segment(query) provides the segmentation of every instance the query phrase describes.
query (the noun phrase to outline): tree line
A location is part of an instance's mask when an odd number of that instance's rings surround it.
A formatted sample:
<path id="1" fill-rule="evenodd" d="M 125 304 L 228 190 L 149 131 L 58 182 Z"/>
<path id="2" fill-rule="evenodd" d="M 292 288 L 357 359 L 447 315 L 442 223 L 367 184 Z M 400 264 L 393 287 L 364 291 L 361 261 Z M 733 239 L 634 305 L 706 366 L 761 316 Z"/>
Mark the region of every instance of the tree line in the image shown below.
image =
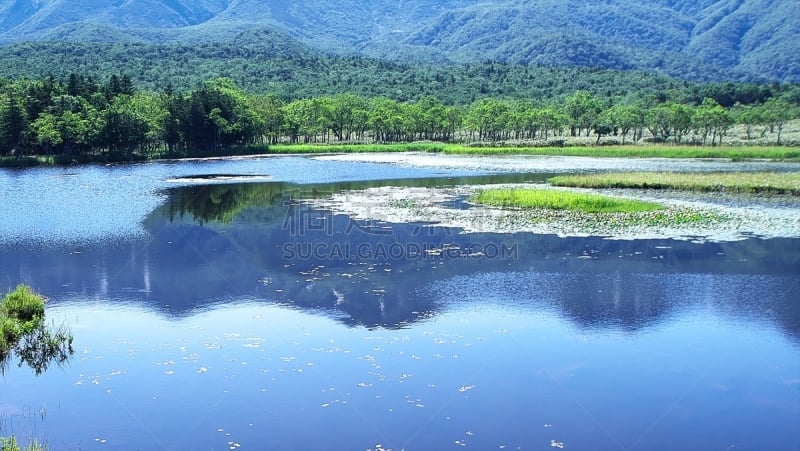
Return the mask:
<path id="1" fill-rule="evenodd" d="M 555 100 L 482 98 L 469 105 L 447 105 L 433 94 L 414 101 L 401 101 L 384 96 L 368 97 L 347 93 L 286 100 L 272 94 L 248 94 L 227 78 L 213 79 L 181 93 L 169 88 L 158 92 L 137 90 L 128 75 L 114 75 L 102 83 L 74 73 L 63 81 L 52 78 L 0 81 L 0 155 L 85 155 L 114 154 L 122 158 L 180 156 L 209 151 L 221 153 L 244 146 L 263 146 L 280 142 L 301 143 L 371 142 L 389 143 L 425 140 L 451 142 L 534 140 L 545 142 L 573 136 L 600 138 L 611 135 L 624 144 L 645 140 L 717 146 L 733 124 L 743 124 L 748 140 L 768 131 L 775 133 L 779 145 L 783 128 L 787 121 L 800 117 L 797 97 L 792 90 L 781 96 L 756 95 L 754 103 L 726 106 L 711 97 L 674 99 L 668 93 L 648 92 L 634 98 L 602 97 L 582 89 Z"/>

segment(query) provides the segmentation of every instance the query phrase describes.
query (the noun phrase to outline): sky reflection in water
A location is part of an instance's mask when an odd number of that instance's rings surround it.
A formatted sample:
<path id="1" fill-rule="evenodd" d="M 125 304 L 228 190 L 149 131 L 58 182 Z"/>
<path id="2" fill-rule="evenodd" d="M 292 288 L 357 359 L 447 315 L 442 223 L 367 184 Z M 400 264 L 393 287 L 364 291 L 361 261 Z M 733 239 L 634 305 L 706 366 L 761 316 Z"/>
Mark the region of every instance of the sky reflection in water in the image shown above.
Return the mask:
<path id="1" fill-rule="evenodd" d="M 800 443 L 800 309 L 800 241 L 788 239 L 701 244 L 666 240 L 621 241 L 529 235 L 461 234 L 448 229 L 360 222 L 303 207 L 285 195 L 288 190 L 299 198 L 344 188 L 340 185 L 322 186 L 315 192 L 277 183 L 211 189 L 183 188 L 156 195 L 168 201 L 146 213 L 139 238 L 111 242 L 94 240 L 57 246 L 0 244 L 0 288 L 26 281 L 51 298 L 49 318 L 69 323 L 75 336 L 76 355 L 66 367 L 34 377 L 29 370 L 12 365 L 0 387 L 1 432 L 45 439 L 53 449 L 292 449 L 445 448 L 467 446 L 479 449 L 549 449 L 558 445 L 574 449 L 797 449 Z M 396 244 L 416 244 L 422 253 L 395 257 L 375 251 Z M 359 258 L 331 252 L 334 247 L 367 249 Z M 303 255 L 287 245 L 315 244 L 319 254 Z M 471 252 L 494 248 L 509 250 L 496 258 Z"/>

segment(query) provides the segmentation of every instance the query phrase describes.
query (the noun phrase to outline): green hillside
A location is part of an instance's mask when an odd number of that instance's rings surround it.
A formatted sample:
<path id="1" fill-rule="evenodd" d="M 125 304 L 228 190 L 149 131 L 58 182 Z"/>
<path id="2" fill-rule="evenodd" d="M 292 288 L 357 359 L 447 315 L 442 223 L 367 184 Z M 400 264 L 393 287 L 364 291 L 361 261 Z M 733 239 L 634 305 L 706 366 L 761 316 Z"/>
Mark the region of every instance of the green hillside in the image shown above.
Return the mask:
<path id="1" fill-rule="evenodd" d="M 391 0 L 301 0 L 289 2 L 273 0 L 205 0 L 189 2 L 182 0 L 81 0 L 11 0 L 0 3 L 0 44 L 39 41 L 186 43 L 226 41 L 245 31 L 268 28 L 278 31 L 315 49 L 345 55 L 361 55 L 405 63 L 450 64 L 491 60 L 552 67 L 597 67 L 658 72 L 692 81 L 737 81 L 800 82 L 800 15 L 796 15 L 796 0 L 492 0 L 425 0 L 410 2 Z"/>
<path id="2" fill-rule="evenodd" d="M 694 80 L 727 80 L 800 81 L 800 60 L 797 49 L 800 38 L 800 25 L 792 2 L 773 0 L 759 0 L 708 2 L 710 6 L 700 9 L 687 7 L 677 2 L 634 2 L 623 0 L 588 2 L 580 0 L 537 0 L 497 4 L 492 7 L 481 5 L 452 11 L 415 33 L 405 42 L 424 47 L 433 47 L 461 62 L 486 57 L 504 61 L 551 66 L 573 65 L 658 70 L 677 77 Z"/>

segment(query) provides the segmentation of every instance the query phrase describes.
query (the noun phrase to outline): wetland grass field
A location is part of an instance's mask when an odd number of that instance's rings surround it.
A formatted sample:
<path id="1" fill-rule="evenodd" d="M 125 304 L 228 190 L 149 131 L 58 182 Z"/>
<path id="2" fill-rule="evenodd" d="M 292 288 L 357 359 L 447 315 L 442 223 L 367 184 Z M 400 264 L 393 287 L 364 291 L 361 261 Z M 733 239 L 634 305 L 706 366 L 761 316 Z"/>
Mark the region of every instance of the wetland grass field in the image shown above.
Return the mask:
<path id="1" fill-rule="evenodd" d="M 800 195 L 800 172 L 742 172 L 708 173 L 654 172 L 615 172 L 605 173 L 580 174 L 559 176 L 549 179 L 551 185 L 563 187 L 592 188 L 668 189 L 703 192 L 717 192 L 757 194 L 785 194 L 795 196 Z"/>

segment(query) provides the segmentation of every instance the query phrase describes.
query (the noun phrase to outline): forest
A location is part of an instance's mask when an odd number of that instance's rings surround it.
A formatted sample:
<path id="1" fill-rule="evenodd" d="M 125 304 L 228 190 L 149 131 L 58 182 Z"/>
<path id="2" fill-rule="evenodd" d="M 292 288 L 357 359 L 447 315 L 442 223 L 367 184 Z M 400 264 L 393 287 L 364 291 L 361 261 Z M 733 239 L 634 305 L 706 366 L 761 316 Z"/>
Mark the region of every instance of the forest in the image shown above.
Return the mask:
<path id="1" fill-rule="evenodd" d="M 571 68 L 503 63 L 490 60 L 454 65 L 401 63 L 357 56 L 338 56 L 314 51 L 277 33 L 262 30 L 238 35 L 235 40 L 222 42 L 170 43 L 165 44 L 77 42 L 23 43 L 0 47 L 0 78 L 12 79 L 53 77 L 66 81 L 72 73 L 106 81 L 113 75 L 128 74 L 137 89 L 153 91 L 175 90 L 184 92 L 215 78 L 230 78 L 246 92 L 256 94 L 274 94 L 285 101 L 347 92 L 366 97 L 384 96 L 401 101 L 415 101 L 433 94 L 448 105 L 468 105 L 482 98 L 554 98 L 585 90 L 602 97 L 639 97 L 646 92 L 661 93 L 676 90 L 691 96 L 693 102 L 714 96 L 723 106 L 764 100 L 764 96 L 789 85 L 723 82 L 711 83 L 694 83 L 651 72 L 577 67 Z"/>
<path id="2" fill-rule="evenodd" d="M 561 145 L 565 137 L 590 137 L 598 144 L 603 137 L 613 136 L 616 143 L 627 144 L 644 141 L 709 146 L 716 146 L 734 123 L 745 126 L 748 141 L 769 132 L 776 133 L 775 144 L 783 144 L 780 133 L 787 122 L 800 116 L 800 91 L 796 86 L 732 84 L 641 92 L 638 96 L 601 96 L 582 89 L 554 98 L 525 98 L 485 97 L 468 104 L 448 104 L 432 94 L 409 102 L 382 96 L 369 97 L 348 92 L 291 99 L 271 94 L 249 94 L 227 78 L 212 79 L 187 90 L 140 90 L 127 74 L 113 75 L 103 82 L 73 73 L 63 81 L 55 78 L 0 80 L 0 157 L 12 158 L 30 155 L 103 156 L 122 160 L 192 156 L 240 152 L 247 147 L 264 152 L 268 145 L 278 143 L 390 143 L 420 141 L 465 142 L 535 141 L 547 145 Z"/>

